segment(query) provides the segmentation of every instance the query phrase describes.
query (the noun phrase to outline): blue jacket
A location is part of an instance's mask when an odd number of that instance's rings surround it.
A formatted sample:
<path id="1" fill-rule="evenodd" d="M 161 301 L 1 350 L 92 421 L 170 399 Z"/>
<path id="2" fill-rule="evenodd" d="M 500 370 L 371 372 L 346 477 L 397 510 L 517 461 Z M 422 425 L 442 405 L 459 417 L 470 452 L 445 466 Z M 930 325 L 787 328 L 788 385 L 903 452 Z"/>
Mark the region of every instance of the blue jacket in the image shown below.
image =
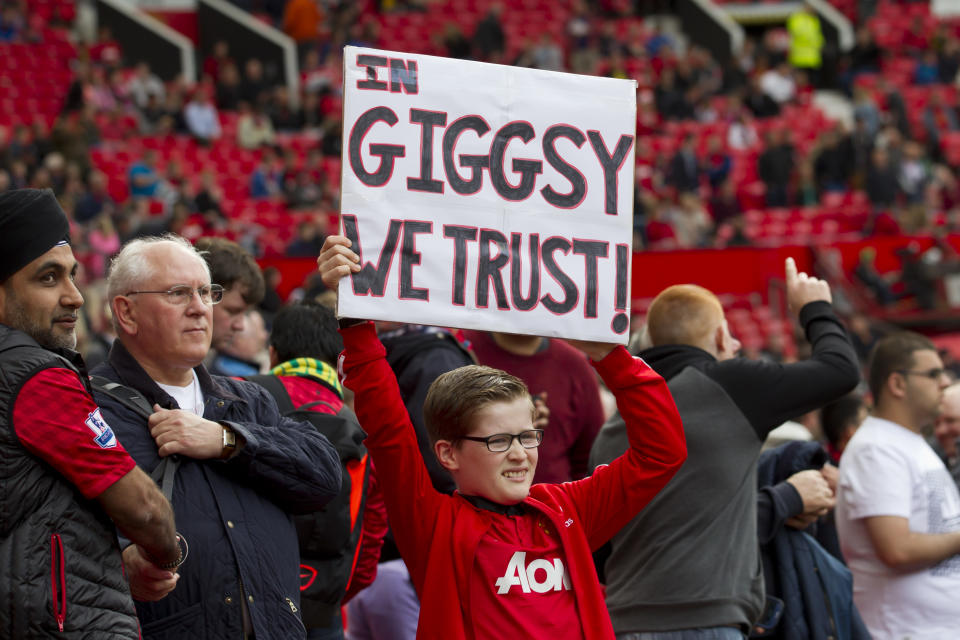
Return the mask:
<path id="1" fill-rule="evenodd" d="M 761 551 L 768 599 L 772 597 L 783 600 L 783 614 L 775 628 L 761 636 L 790 640 L 807 640 L 811 638 L 834 638 L 838 640 L 862 640 L 871 638 L 853 602 L 851 573 L 841 561 L 832 555 L 811 535 L 782 525 L 784 520 L 797 513 L 784 513 L 769 517 L 770 530 L 765 536 L 764 525 L 760 525 Z M 762 453 L 758 465 L 758 485 L 761 490 L 768 489 L 799 471 L 821 467 L 828 457 L 818 443 L 794 442 Z M 827 532 L 819 531 L 818 537 Z M 761 523 L 765 520 L 760 512 Z"/>
<path id="2" fill-rule="evenodd" d="M 306 635 L 299 613 L 299 548 L 291 515 L 319 510 L 340 491 L 340 465 L 337 453 L 325 437 L 310 425 L 281 417 L 273 399 L 257 384 L 209 375 L 202 365 L 195 368 L 205 399 L 204 418 L 229 425 L 245 443 L 230 460 L 195 460 L 181 456 L 172 497 L 177 526 L 190 545 L 189 557 L 180 569 L 181 578 L 175 590 L 157 603 L 136 603 L 144 640 L 179 640 L 187 638 L 234 639 L 242 637 L 243 621 L 242 600 L 248 610 L 252 629 L 258 640 L 303 639 Z M 161 462 L 144 418 L 109 395 L 94 393 L 105 419 L 134 459 L 148 474 Z M 149 403 L 176 409 L 175 401 L 156 385 L 119 341 L 115 342 L 107 362 L 91 372 L 139 391 Z"/>

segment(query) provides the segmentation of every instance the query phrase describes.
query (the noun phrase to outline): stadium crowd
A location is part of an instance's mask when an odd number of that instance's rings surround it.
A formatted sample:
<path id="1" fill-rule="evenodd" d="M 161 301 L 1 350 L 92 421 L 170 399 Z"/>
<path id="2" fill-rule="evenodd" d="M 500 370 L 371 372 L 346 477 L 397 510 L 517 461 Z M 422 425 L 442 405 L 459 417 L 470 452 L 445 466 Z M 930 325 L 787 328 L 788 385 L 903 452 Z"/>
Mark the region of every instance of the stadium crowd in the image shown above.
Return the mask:
<path id="1" fill-rule="evenodd" d="M 199 83 L 162 82 L 145 61 L 129 60 L 106 27 L 89 43 L 67 37 L 72 5 L 56 3 L 42 15 L 26 1 L 7 3 L 0 15 L 0 46 L 69 45 L 69 82 L 57 111 L 0 123 L 0 404 L 4 405 L 0 468 L 1 636 L 172 638 L 656 638 L 950 638 L 958 633 L 954 604 L 960 592 L 960 364 L 926 338 L 870 324 L 826 266 L 821 279 L 786 262 L 782 276 L 792 350 L 771 335 L 762 350 L 739 343 L 731 311 L 709 290 L 679 283 L 660 292 L 637 319 L 630 347 L 342 318 L 332 312 L 338 281 L 359 269 L 357 256 L 337 229 L 343 45 L 390 46 L 383 22 L 434 13 L 445 3 L 420 0 L 367 2 L 235 0 L 296 40 L 302 81 L 295 99 L 255 58 L 238 65 L 224 41 L 203 62 Z M 796 39 L 810 24 L 770 30 L 723 63 L 616 0 L 573 0 L 558 8 L 556 26 L 518 36 L 508 2 L 481 3 L 474 22 L 450 19 L 418 41 L 420 53 L 638 80 L 634 251 L 746 246 L 784 240 L 763 236 L 759 219 L 786 211 L 857 210 L 845 218 L 854 237 L 933 234 L 942 265 L 956 259 L 946 238 L 960 226 L 960 114 L 956 109 L 960 41 L 952 23 L 932 24 L 910 4 L 880 3 L 876 15 L 910 14 L 895 45 L 878 47 L 876 17 L 859 15 L 855 48 L 824 66 L 796 56 Z M 865 251 L 852 277 L 879 306 L 895 306 L 908 297 L 924 310 L 938 306 L 927 253 L 906 250 L 899 284 L 879 272 Z M 274 271 L 256 266 L 265 254 L 317 259 L 318 271 L 284 300 Z M 843 92 L 852 104 L 852 123 L 828 121 L 813 103 L 814 90 L 823 86 Z"/>

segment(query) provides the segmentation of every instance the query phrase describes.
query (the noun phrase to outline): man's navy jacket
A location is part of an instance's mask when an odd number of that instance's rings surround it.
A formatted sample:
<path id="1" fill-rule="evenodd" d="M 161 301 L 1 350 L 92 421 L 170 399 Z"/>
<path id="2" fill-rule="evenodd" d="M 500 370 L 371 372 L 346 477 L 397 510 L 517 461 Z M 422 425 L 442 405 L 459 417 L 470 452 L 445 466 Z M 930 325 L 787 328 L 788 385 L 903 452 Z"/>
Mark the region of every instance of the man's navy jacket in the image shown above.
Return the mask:
<path id="1" fill-rule="evenodd" d="M 231 426 L 244 446 L 229 460 L 196 460 L 180 455 L 172 497 L 178 531 L 189 541 L 189 557 L 179 570 L 181 577 L 174 591 L 156 603 L 136 602 L 144 640 L 180 640 L 185 638 L 230 639 L 242 637 L 244 604 L 257 640 L 306 638 L 299 611 L 299 547 L 291 515 L 319 510 L 340 491 L 340 463 L 334 447 L 311 425 L 281 417 L 272 397 L 257 384 L 211 375 L 201 365 L 195 368 L 205 400 L 204 418 Z M 144 418 L 111 396 L 99 391 L 94 394 L 104 417 L 130 455 L 149 474 L 161 460 Z M 149 403 L 176 409 L 176 402 L 155 383 L 118 340 L 114 342 L 108 361 L 91 372 L 139 391 Z"/>

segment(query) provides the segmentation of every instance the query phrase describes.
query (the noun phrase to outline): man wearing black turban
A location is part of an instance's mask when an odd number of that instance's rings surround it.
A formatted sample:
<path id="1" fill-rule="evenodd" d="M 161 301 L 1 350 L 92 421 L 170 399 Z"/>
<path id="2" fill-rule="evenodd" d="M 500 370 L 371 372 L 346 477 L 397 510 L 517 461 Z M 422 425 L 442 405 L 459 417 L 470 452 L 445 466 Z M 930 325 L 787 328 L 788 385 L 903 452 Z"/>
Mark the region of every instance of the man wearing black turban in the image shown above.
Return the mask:
<path id="1" fill-rule="evenodd" d="M 171 507 L 152 480 L 136 466 L 116 438 L 93 399 L 82 361 L 76 352 L 75 322 L 83 299 L 73 280 L 78 267 L 69 244 L 69 222 L 50 190 L 24 189 L 0 193 L 0 514 L 0 638 L 93 637 L 138 639 L 139 629 L 114 528 L 114 524 L 156 565 L 156 590 L 133 595 L 142 599 L 162 597 L 176 584 L 175 571 L 181 557 Z"/>

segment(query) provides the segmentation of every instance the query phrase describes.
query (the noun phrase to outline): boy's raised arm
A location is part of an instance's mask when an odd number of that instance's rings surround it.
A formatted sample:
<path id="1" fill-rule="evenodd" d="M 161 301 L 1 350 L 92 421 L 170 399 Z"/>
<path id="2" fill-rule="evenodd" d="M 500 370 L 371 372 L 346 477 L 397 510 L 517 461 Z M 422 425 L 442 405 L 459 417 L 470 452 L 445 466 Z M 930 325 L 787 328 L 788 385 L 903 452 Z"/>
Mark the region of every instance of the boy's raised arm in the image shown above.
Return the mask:
<path id="1" fill-rule="evenodd" d="M 344 384 L 355 392 L 355 408 L 360 424 L 368 434 L 365 444 L 371 452 L 382 486 L 391 524 L 399 548 L 412 573 L 423 575 L 416 567 L 426 559 L 417 556 L 417 550 L 430 548 L 423 543 L 433 535 L 434 514 L 441 500 L 448 499 L 434 489 L 421 456 L 414 431 L 401 396 L 394 373 L 385 359 L 385 349 L 378 340 L 372 322 L 341 329 L 344 342 L 343 368 Z M 329 236 L 325 241 L 317 262 L 323 283 L 336 292 L 340 278 L 360 270 L 358 257 L 349 247 L 351 242 L 343 236 Z"/>

